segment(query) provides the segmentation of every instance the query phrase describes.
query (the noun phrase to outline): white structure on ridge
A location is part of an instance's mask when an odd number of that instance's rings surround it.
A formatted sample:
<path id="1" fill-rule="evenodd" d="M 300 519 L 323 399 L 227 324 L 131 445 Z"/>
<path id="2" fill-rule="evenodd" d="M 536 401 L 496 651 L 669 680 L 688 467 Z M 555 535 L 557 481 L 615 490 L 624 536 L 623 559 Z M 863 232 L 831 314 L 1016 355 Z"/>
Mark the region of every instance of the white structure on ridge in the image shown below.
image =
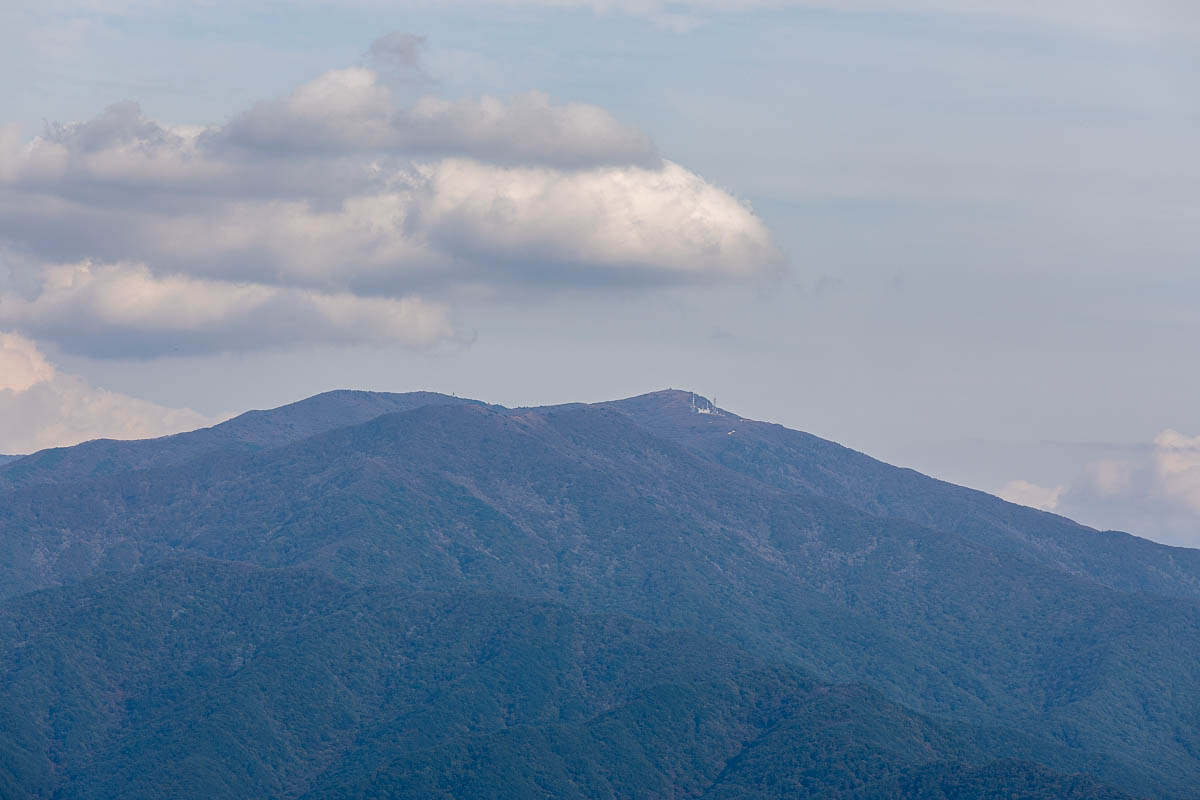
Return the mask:
<path id="1" fill-rule="evenodd" d="M 692 411 L 699 414 L 716 414 L 715 403 L 707 401 L 707 406 L 698 406 L 696 402 L 696 396 L 694 392 L 692 392 L 691 405 Z"/>

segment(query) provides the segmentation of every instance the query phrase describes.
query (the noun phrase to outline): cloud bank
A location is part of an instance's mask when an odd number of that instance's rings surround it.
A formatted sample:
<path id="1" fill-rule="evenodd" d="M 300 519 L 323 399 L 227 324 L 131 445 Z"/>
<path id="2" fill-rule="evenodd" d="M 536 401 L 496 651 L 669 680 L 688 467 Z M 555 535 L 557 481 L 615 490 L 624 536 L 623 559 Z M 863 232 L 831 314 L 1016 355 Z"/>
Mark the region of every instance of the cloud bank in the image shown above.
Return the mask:
<path id="1" fill-rule="evenodd" d="M 95 438 L 141 438 L 165 435 L 208 425 L 216 421 L 188 409 L 171 409 L 125 395 L 93 387 L 81 377 L 59 372 L 30 340 L 13 333 L 0 333 L 0 453 L 25 454 L 49 447 L 64 446 Z"/>
<path id="2" fill-rule="evenodd" d="M 1155 437 L 1152 464 L 1155 489 L 1167 500 L 1179 504 L 1200 514 L 1200 436 L 1188 437 L 1174 430 L 1166 430 Z"/>
<path id="3" fill-rule="evenodd" d="M 644 286 L 751 279 L 777 271 L 781 262 L 768 230 L 744 203 L 681 166 L 660 157 L 648 136 L 593 105 L 555 102 L 537 91 L 505 99 L 424 97 L 403 105 L 381 69 L 418 74 L 422 39 L 395 33 L 373 44 L 365 66 L 330 71 L 283 96 L 259 103 L 219 125 L 175 126 L 149 118 L 135 102 L 116 103 L 86 122 L 52 125 L 28 142 L 11 126 L 0 130 L 0 241 L 9 253 L 0 267 L 0 325 L 53 341 L 66 350 L 94 355 L 142 356 L 321 342 L 394 342 L 424 348 L 455 337 L 450 306 L 459 287 L 521 288 Z"/>
<path id="4" fill-rule="evenodd" d="M 297 88 L 288 96 L 260 103 L 210 135 L 213 144 L 233 146 L 272 156 L 300 153 L 382 152 L 424 156 L 467 156 L 495 163 L 541 164 L 562 167 L 636 164 L 653 167 L 659 158 L 649 137 L 639 130 L 622 124 L 600 107 L 577 103 L 554 105 L 546 94 L 534 90 L 505 100 L 492 97 L 452 100 L 427 95 L 403 108 L 377 72 L 364 66 L 331 71 Z"/>
<path id="5" fill-rule="evenodd" d="M 1092 460 L 1069 485 L 1047 488 L 1022 480 L 1011 481 L 997 493 L 1004 499 L 1032 507 L 1055 511 L 1086 523 L 1124 530 L 1156 540 L 1194 547 L 1200 546 L 1200 436 L 1190 436 L 1168 428 L 1143 447 L 1124 448 L 1122 457 Z"/>
<path id="6" fill-rule="evenodd" d="M 157 355 L 240 349 L 241 342 L 280 346 L 310 343 L 397 342 L 419 346 L 435 343 L 453 332 L 445 308 L 413 298 L 360 297 L 347 293 L 326 293 L 258 284 L 209 281 L 180 275 L 156 276 L 143 265 L 81 263 L 47 268 L 35 295 L 27 299 L 14 293 L 0 297 L 0 318 L 38 337 L 56 341 L 75 352 L 98 357 L 146 354 Z"/>

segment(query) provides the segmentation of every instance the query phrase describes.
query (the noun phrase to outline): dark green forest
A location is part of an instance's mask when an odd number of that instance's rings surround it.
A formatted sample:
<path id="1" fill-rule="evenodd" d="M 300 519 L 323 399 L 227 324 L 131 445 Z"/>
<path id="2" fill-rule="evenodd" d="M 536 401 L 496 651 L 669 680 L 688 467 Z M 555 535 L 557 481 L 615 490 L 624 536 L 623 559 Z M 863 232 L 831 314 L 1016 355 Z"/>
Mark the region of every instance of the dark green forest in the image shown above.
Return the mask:
<path id="1" fill-rule="evenodd" d="M 332 393 L 193 433 L 139 442 L 102 441 L 38 453 L 0 466 L 0 796 L 51 798 L 886 798 L 1200 798 L 1200 553 L 1088 527 L 885 464 L 816 437 L 723 412 L 697 413 L 690 393 L 667 391 L 607 404 L 509 409 L 433 394 Z"/>

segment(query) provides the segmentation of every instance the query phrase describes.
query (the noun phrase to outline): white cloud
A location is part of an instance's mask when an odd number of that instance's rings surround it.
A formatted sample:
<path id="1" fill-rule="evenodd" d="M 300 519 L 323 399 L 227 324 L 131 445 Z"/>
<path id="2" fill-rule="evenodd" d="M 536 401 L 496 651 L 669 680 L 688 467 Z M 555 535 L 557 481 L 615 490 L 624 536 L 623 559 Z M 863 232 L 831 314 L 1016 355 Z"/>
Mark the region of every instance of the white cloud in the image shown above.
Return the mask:
<path id="1" fill-rule="evenodd" d="M 338 291 L 359 291 L 405 295 L 420 287 L 435 290 L 461 284 L 546 286 L 754 279 L 776 270 L 781 260 L 763 223 L 737 200 L 678 165 L 665 161 L 660 168 L 604 167 L 582 170 L 508 167 L 453 158 L 392 174 L 387 185 L 344 197 L 336 206 L 291 198 L 230 197 L 224 202 L 199 201 L 196 208 L 167 203 L 161 208 L 132 208 L 83 202 L 61 197 L 0 197 L 0 231 L 53 263 L 90 259 L 142 262 L 165 274 L 186 274 L 206 279 Z"/>
<path id="2" fill-rule="evenodd" d="M 49 447 L 64 446 L 95 438 L 141 438 L 159 436 L 196 428 L 216 421 L 190 410 L 168 408 L 122 394 L 92 387 L 82 377 L 58 372 L 30 340 L 11 333 L 0 334 L 0 452 L 12 454 L 28 453 Z"/>
<path id="3" fill-rule="evenodd" d="M 23 392 L 38 383 L 51 379 L 55 375 L 55 370 L 31 341 L 12 333 L 0 333 L 0 391 Z"/>
<path id="4" fill-rule="evenodd" d="M 1072 491 L 1072 498 L 1082 501 L 1092 500 L 1113 501 L 1141 506 L 1156 505 L 1190 513 L 1200 513 L 1200 436 L 1191 437 L 1169 428 L 1156 436 L 1150 445 L 1137 454 L 1121 459 L 1105 459 L 1086 464 L 1084 480 L 1078 483 L 1078 491 Z M 1200 531 L 1200 518 L 1196 518 L 1197 528 Z"/>
<path id="5" fill-rule="evenodd" d="M 544 264 L 571 271 L 625 269 L 679 277 L 753 277 L 778 260 L 765 226 L 734 198 L 670 161 L 655 169 L 631 167 L 565 172 L 534 168 L 499 168 L 473 161 L 447 159 L 425 171 L 429 181 L 418 214 L 418 224 L 439 245 L 459 255 L 527 264 Z"/>
<path id="6" fill-rule="evenodd" d="M 124 264 L 98 265 L 86 262 L 46 268 L 43 285 L 35 296 L 27 299 L 14 293 L 0 294 L 0 325 L 17 326 L 74 351 L 95 355 L 153 355 L 179 351 L 238 350 L 252 345 L 286 345 L 311 342 L 394 342 L 424 347 L 453 335 L 445 308 L 412 297 L 393 299 L 250 284 L 202 280 L 180 275 L 155 277 L 145 266 Z"/>
<path id="7" fill-rule="evenodd" d="M 1042 510 L 1053 511 L 1058 507 L 1061 498 L 1068 488 L 1061 486 L 1051 488 L 1039 486 L 1024 480 L 1013 480 L 1006 484 L 998 493 L 1000 497 L 1010 502 Z"/>
<path id="8" fill-rule="evenodd" d="M 648 137 L 593 105 L 554 102 L 538 91 L 503 100 L 425 98 L 401 107 L 388 83 L 373 69 L 355 67 L 330 72 L 278 99 L 261 103 L 224 125 L 174 126 L 149 119 L 135 103 L 118 103 L 86 122 L 49 126 L 45 134 L 25 143 L 9 127 L 0 131 L 0 237 L 21 260 L 0 285 L 0 323 L 48 338 L 77 353 L 136 355 L 319 341 L 396 341 L 420 345 L 449 335 L 445 308 L 412 295 L 451 297 L 461 287 L 631 286 L 754 278 L 776 271 L 781 260 L 767 229 L 745 204 L 675 163 L 658 158 Z M 375 59 L 415 70 L 419 39 L 390 37 Z"/>
<path id="9" fill-rule="evenodd" d="M 1122 456 L 1091 461 L 1067 488 L 1045 489 L 1023 481 L 1015 481 L 1005 486 L 1000 495 L 1011 501 L 1055 511 L 1099 528 L 1124 530 L 1162 542 L 1193 547 L 1200 546 L 1200 436 L 1189 436 L 1174 430 L 1165 430 L 1148 443 L 1140 446 L 1121 445 Z"/>
<path id="10" fill-rule="evenodd" d="M 1088 481 L 1097 491 L 1106 496 L 1116 496 L 1129 491 L 1132 486 L 1136 465 L 1129 462 L 1115 459 L 1104 459 L 1086 464 L 1085 471 Z"/>
<path id="11" fill-rule="evenodd" d="M 464 156 L 502 163 L 544 164 L 565 167 L 624 164 L 653 165 L 658 159 L 651 139 L 635 127 L 623 125 L 602 108 L 582 103 L 553 104 L 543 92 L 532 91 L 504 100 L 492 97 L 452 100 L 425 95 L 409 107 L 399 107 L 392 91 L 376 71 L 362 66 L 331 71 L 301 86 L 285 97 L 264 102 L 236 117 L 227 127 L 210 132 L 214 141 L 251 148 L 260 153 L 279 155 L 300 152 L 343 152 L 359 150 L 423 156 Z"/>
<path id="12" fill-rule="evenodd" d="M 44 134 L 24 145 L 10 136 L 0 141 L 6 152 L 0 163 L 8 165 L 5 176 L 8 183 L 28 187 L 102 187 L 144 187 L 149 184 L 168 185 L 193 184 L 218 177 L 214 172 L 231 175 L 232 171 L 205 157 L 198 143 L 204 128 L 164 126 L 145 117 L 136 103 L 126 101 L 112 105 L 89 121 L 48 126 Z"/>
<path id="13" fill-rule="evenodd" d="M 1154 439 L 1153 469 L 1156 480 L 1156 489 L 1161 495 L 1200 514 L 1200 436 L 1189 437 L 1173 430 L 1165 430 Z"/>
<path id="14" fill-rule="evenodd" d="M 353 152 L 289 159 L 250 159 L 204 144 L 217 135 L 204 128 L 173 128 L 146 119 L 135 105 L 122 103 L 89 122 L 62 126 L 8 155 L 9 179 L 0 184 L 0 234 L 51 263 L 89 259 L 144 262 L 157 272 L 335 290 L 405 291 L 405 287 L 470 283 L 596 283 L 624 279 L 640 281 L 748 278 L 770 272 L 780 261 L 766 227 L 743 203 L 670 161 L 564 168 L 539 164 L 514 165 L 478 157 L 412 161 Z M 329 131 L 354 130 L 359 137 L 376 137 L 363 102 L 330 86 L 310 87 L 294 105 L 328 110 Z M 524 149 L 558 158 L 562 140 L 530 113 L 515 121 L 501 108 L 493 122 Z M 490 111 L 430 99 L 422 113 L 461 133 L 460 142 L 490 156 L 489 133 L 474 141 L 479 128 L 471 120 Z M 544 98 L 534 98 L 530 107 L 576 120 L 581 131 L 592 111 L 554 110 Z"/>

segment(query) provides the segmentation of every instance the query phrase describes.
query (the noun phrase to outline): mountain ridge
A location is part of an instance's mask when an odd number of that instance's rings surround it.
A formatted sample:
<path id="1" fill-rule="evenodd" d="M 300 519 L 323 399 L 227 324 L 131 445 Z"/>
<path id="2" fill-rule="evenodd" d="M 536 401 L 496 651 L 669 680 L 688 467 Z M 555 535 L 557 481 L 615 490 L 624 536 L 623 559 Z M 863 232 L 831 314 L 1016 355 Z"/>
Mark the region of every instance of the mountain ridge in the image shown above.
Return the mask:
<path id="1" fill-rule="evenodd" d="M 39 480 L 0 489 L 0 592 L 20 601 L 32 589 L 100 580 L 106 572 L 135 574 L 184 555 L 284 570 L 315 570 L 354 588 L 400 587 L 409 592 L 491 593 L 561 604 L 582 614 L 625 614 L 655 628 L 688 631 L 838 683 L 863 683 L 916 713 L 1010 730 L 1038 731 L 1048 753 L 1062 747 L 1088 771 L 1129 791 L 1158 797 L 1193 798 L 1200 740 L 1200 679 L 1193 667 L 1200 644 L 1200 603 L 1188 596 L 1185 569 L 1171 591 L 1146 591 L 1140 573 L 1156 566 L 1135 553 L 1121 582 L 1104 580 L 1120 563 L 1101 560 L 1088 572 L 1039 547 L 1016 548 L 995 530 L 1042 520 L 1002 502 L 883 464 L 822 439 L 739 417 L 687 392 L 609 402 L 510 409 L 440 396 L 370 398 L 371 409 L 406 402 L 409 407 L 330 429 L 338 403 L 362 397 L 331 395 L 305 438 L 277 425 L 266 426 L 274 446 L 209 447 L 191 458 L 191 443 L 142 468 L 66 460 L 66 481 L 54 483 L 51 464 Z M 973 778 L 916 772 L 888 776 L 892 789 L 967 786 Z M 524 741 L 533 748 L 569 748 L 569 741 L 594 741 L 594 729 L 569 727 Z M 505 738 L 473 753 L 508 769 L 525 770 Z M 432 777 L 458 757 L 449 752 L 410 766 Z M 1002 756 L 1020 756 L 1020 741 L 1008 734 Z M 1055 541 L 1058 526 L 1028 533 Z M 931 519 L 940 497 L 951 512 Z"/>
<path id="2" fill-rule="evenodd" d="M 983 542 L 1040 560 L 1050 559 L 1059 568 L 1126 591 L 1150 591 L 1173 596 L 1200 597 L 1200 550 L 1161 544 L 1126 532 L 1096 530 L 1055 514 L 1012 504 L 991 495 L 888 464 L 811 434 L 745 418 L 715 406 L 707 398 L 687 390 L 662 390 L 614 401 L 517 408 L 489 407 L 508 414 L 592 406 L 616 409 L 656 434 L 680 443 L 718 463 L 781 489 L 798 489 L 834 498 L 874 514 L 898 517 L 934 527 L 952 527 Z M 393 393 L 334 390 L 274 409 L 247 412 L 212 427 L 150 440 L 99 440 L 0 460 L 0 489 L 82 479 L 131 470 L 176 465 L 222 450 L 255 452 L 399 411 L 444 404 L 488 405 L 481 401 L 430 392 Z M 868 474 L 878 495 L 885 487 L 888 497 L 865 499 L 846 490 L 845 471 L 854 471 L 857 483 Z M 939 511 L 913 499 L 928 495 L 936 486 Z M 1125 567 L 1131 563 L 1145 567 L 1134 576 Z M 820 470 L 796 468 L 805 464 L 820 464 Z M 724 429 L 727 423 L 741 428 L 733 434 Z"/>
<path id="3" fill-rule="evenodd" d="M 871 513 L 882 514 L 940 528 L 951 528 L 986 544 L 1053 564 L 1064 571 L 1086 576 L 1124 591 L 1146 591 L 1192 598 L 1200 597 L 1200 550 L 1162 544 L 1124 532 L 1096 530 L 1059 515 L 1010 503 L 987 493 L 927 476 L 914 470 L 897 467 L 819 437 L 772 423 L 747 419 L 719 408 L 716 415 L 684 414 L 693 400 L 713 409 L 708 399 L 680 390 L 667 390 L 600 404 L 623 412 L 665 437 L 684 444 L 716 462 L 782 489 L 800 489 L 839 500 Z M 858 493 L 847 489 L 849 473 L 853 471 Z M 1145 567 L 1136 574 L 1129 574 L 1130 565 Z M 924 500 L 936 489 L 934 500 Z"/>
<path id="4" fill-rule="evenodd" d="M 366 421 L 382 414 L 434 404 L 483 404 L 477 401 L 431 392 L 390 393 L 355 390 L 332 390 L 272 409 L 248 411 L 209 427 L 152 439 L 130 440 L 96 439 L 72 446 L 46 449 L 26 456 L 3 457 L 9 461 L 0 460 L 0 488 L 11 488 L 37 483 L 84 479 L 117 472 L 175 465 L 218 451 L 229 450 L 250 452 L 280 446 L 329 430 Z"/>

